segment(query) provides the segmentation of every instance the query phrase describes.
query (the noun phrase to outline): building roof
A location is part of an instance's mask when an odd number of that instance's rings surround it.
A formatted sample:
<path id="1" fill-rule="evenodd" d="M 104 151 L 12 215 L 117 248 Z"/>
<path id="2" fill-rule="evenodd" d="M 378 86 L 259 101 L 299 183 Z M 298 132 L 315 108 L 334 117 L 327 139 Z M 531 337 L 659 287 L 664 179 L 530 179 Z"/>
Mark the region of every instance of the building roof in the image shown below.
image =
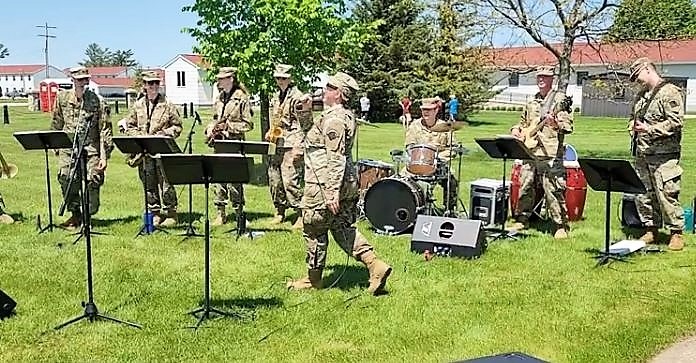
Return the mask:
<path id="1" fill-rule="evenodd" d="M 593 44 L 583 43 L 575 43 L 571 58 L 571 65 L 601 65 L 618 64 L 626 66 L 631 64 L 637 57 L 647 57 L 655 63 L 661 64 L 670 63 L 696 63 L 696 39 L 692 40 L 679 40 L 640 42 L 608 43 Z M 498 67 L 509 67 L 513 68 L 546 65 L 555 65 L 557 61 L 553 54 L 547 49 L 541 46 L 494 48 L 488 53 L 489 62 Z M 561 49 L 561 44 L 551 44 L 556 49 Z"/>
<path id="2" fill-rule="evenodd" d="M 36 74 L 45 69 L 45 65 L 0 65 L 0 74 L 10 74 L 8 75 L 15 74 Z"/>
<path id="3" fill-rule="evenodd" d="M 203 69 L 209 68 L 209 64 L 201 55 L 195 54 L 179 54 L 163 65 L 162 68 L 166 68 L 173 63 L 179 59 L 184 59 L 185 61 L 190 63 L 196 67 L 201 68 L 205 68 Z"/>
<path id="4" fill-rule="evenodd" d="M 181 54 L 181 56 L 193 63 L 193 64 L 201 66 L 202 64 L 202 56 L 197 54 Z"/>
<path id="5" fill-rule="evenodd" d="M 121 87 L 128 88 L 132 86 L 134 79 L 130 78 L 91 78 L 90 81 L 100 86 Z"/>

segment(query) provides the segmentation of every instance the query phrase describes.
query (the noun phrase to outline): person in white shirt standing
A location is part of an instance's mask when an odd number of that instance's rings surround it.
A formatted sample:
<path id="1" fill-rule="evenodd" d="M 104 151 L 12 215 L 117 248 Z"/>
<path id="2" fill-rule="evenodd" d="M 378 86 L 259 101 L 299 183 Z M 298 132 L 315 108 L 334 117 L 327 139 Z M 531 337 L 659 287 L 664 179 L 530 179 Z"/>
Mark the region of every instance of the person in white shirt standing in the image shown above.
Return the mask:
<path id="1" fill-rule="evenodd" d="M 365 121 L 369 120 L 367 118 L 370 108 L 370 100 L 365 93 L 359 100 L 361 108 L 361 118 Z"/>

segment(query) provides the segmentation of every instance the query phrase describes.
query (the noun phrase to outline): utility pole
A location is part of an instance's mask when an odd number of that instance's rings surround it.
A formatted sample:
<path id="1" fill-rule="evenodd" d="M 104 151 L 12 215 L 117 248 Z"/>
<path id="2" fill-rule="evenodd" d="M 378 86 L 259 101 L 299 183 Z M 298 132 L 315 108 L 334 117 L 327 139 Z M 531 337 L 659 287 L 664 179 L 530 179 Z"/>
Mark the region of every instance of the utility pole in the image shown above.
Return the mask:
<path id="1" fill-rule="evenodd" d="M 46 33 L 42 34 L 37 35 L 37 36 L 46 38 L 45 39 L 45 50 L 44 48 L 45 56 L 45 70 L 46 78 L 49 78 L 49 38 L 56 38 L 56 36 L 52 35 L 49 34 L 49 29 L 57 29 L 57 27 L 51 26 L 49 26 L 47 22 L 43 25 L 38 25 L 35 27 L 40 28 L 44 28 L 45 32 Z"/>

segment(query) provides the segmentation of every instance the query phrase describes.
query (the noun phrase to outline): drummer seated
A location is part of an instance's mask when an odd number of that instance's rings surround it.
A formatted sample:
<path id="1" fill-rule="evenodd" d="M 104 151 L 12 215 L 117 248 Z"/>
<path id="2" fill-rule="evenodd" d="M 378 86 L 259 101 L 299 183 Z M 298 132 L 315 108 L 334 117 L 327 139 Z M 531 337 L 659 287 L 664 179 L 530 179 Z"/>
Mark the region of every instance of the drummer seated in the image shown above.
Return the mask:
<path id="1" fill-rule="evenodd" d="M 448 209 L 452 210 L 456 209 L 458 194 L 457 190 L 458 184 L 448 167 L 448 163 L 451 157 L 450 152 L 450 146 L 456 143 L 453 130 L 447 130 L 448 123 L 442 120 L 438 120 L 437 116 L 442 103 L 440 99 L 436 97 L 421 99 L 422 118 L 413 121 L 409 126 L 406 133 L 405 144 L 410 160 L 405 175 L 424 180 L 431 178 L 439 184 L 446 193 L 448 181 L 450 185 L 449 202 Z M 423 162 L 425 167 L 410 168 L 414 163 Z M 427 164 L 429 159 L 435 162 L 429 169 Z M 431 153 L 435 155 L 427 155 Z"/>

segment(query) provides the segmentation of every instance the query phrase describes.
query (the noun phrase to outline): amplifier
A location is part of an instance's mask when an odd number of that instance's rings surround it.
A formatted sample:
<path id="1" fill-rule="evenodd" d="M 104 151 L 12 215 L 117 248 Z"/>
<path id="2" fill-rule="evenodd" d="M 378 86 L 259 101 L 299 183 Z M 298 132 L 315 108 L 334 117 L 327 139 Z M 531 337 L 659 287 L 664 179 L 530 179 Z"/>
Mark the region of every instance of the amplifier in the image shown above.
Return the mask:
<path id="1" fill-rule="evenodd" d="M 503 225 L 507 218 L 507 204 L 509 200 L 509 196 L 510 184 L 506 182 L 505 191 L 503 189 L 503 183 L 501 180 L 487 179 L 479 179 L 471 182 L 470 195 L 470 207 L 471 219 L 481 220 L 485 226 Z"/>
<path id="2" fill-rule="evenodd" d="M 484 234 L 482 232 L 482 221 L 476 220 L 467 220 L 452 218 L 422 215 L 418 215 L 416 221 L 412 235 L 411 246 L 411 251 L 422 253 L 427 250 L 436 255 L 443 256 L 452 256 L 470 258 L 477 258 L 484 252 L 487 246 Z"/>

